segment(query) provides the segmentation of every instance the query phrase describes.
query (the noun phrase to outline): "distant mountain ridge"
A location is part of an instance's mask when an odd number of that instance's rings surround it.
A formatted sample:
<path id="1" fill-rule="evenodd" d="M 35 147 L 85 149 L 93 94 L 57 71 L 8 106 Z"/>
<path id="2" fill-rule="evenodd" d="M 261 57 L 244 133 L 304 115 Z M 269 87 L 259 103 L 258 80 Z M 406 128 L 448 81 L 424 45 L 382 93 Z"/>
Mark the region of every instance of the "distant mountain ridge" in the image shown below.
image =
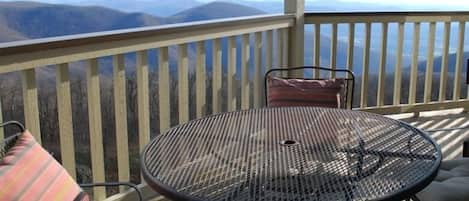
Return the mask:
<path id="1" fill-rule="evenodd" d="M 213 3 L 206 4 L 189 9 L 178 13 L 172 16 L 171 15 L 171 19 L 176 22 L 184 22 L 215 19 L 235 17 L 265 14 L 265 12 L 254 8 L 238 4 L 225 2 L 211 2 Z"/>
<path id="2" fill-rule="evenodd" d="M 232 3 L 224 2 L 213 2 L 186 10 L 170 17 L 158 17 L 143 13 L 129 13 L 98 6 L 77 6 L 18 1 L 20 2 L 0 2 L 0 42 L 7 42 L 19 40 L 31 39 L 75 34 L 104 31 L 172 23 L 176 23 L 232 17 L 246 16 L 250 15 L 265 14 L 262 11 L 249 7 Z"/>
<path id="3" fill-rule="evenodd" d="M 24 2 L 2 2 L 0 5 L 0 41 L 5 42 L 15 40 L 30 38 L 40 38 L 74 34 L 102 31 L 128 28 L 155 25 L 163 24 L 163 19 L 142 13 L 126 13 L 106 8 L 93 6 L 88 6 L 84 7 L 78 6 L 47 4 Z"/>
<path id="4" fill-rule="evenodd" d="M 156 16 L 170 16 L 174 14 L 188 9 L 203 4 L 196 0 L 129 0 L 86 0 L 84 1 L 80 1 L 78 5 L 96 5 L 127 12 L 142 12 L 150 14 Z"/>
<path id="5" fill-rule="evenodd" d="M 448 54 L 447 61 L 448 59 L 448 69 L 447 69 L 449 73 L 454 73 L 457 59 L 457 54 L 455 53 L 450 53 L 452 54 Z M 433 69 L 433 73 L 437 73 L 441 72 L 442 56 L 438 56 L 434 58 Z M 462 72 L 466 72 L 468 70 L 467 61 L 469 58 L 469 52 L 464 52 L 462 56 Z M 422 61 L 418 63 L 418 71 L 420 72 L 424 72 L 426 71 L 427 61 Z"/>

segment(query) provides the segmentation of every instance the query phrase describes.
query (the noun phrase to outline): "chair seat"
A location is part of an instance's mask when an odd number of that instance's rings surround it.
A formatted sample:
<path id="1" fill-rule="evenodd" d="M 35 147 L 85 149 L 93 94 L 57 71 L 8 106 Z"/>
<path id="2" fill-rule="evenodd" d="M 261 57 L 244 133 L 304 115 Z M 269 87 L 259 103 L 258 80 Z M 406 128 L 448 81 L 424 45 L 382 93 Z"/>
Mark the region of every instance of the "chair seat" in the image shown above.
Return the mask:
<path id="1" fill-rule="evenodd" d="M 453 160 L 443 161 L 441 165 L 437 176 L 433 182 L 423 190 L 416 195 L 422 201 L 469 201 L 469 158 L 462 158 Z"/>

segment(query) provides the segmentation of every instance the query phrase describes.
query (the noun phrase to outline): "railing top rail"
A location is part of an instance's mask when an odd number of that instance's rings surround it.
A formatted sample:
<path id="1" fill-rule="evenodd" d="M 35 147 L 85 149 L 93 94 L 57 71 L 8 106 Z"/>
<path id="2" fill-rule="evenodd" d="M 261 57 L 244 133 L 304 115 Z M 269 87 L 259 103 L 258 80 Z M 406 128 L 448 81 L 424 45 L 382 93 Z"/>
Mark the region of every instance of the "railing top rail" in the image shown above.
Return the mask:
<path id="1" fill-rule="evenodd" d="M 361 23 L 384 22 L 402 22 L 400 23 L 409 22 L 440 22 L 463 21 L 469 21 L 469 11 L 406 11 L 392 12 L 387 11 L 383 12 L 309 12 L 305 13 L 305 24 L 326 23 Z"/>
<path id="2" fill-rule="evenodd" d="M 343 17 L 347 16 L 351 17 L 356 16 L 469 16 L 469 11 L 379 11 L 375 12 L 367 11 L 345 12 L 315 12 L 309 11 L 311 12 L 305 12 L 305 16 L 307 17 L 322 16 L 332 16 L 337 17 L 335 16 Z"/>
<path id="3" fill-rule="evenodd" d="M 96 44 L 112 41 L 124 40 L 128 39 L 158 35 L 171 34 L 179 32 L 189 31 L 194 32 L 200 30 L 214 29 L 224 27 L 232 27 L 252 23 L 256 23 L 266 21 L 272 21 L 293 20 L 294 16 L 290 14 L 274 14 L 272 15 L 260 15 L 222 19 L 200 21 L 194 22 L 183 23 L 163 25 L 145 27 L 106 31 L 72 35 L 53 37 L 12 42 L 4 43 L 0 43 L 0 56 L 4 56 L 13 54 L 24 53 L 60 48 L 75 47 L 73 46 Z"/>

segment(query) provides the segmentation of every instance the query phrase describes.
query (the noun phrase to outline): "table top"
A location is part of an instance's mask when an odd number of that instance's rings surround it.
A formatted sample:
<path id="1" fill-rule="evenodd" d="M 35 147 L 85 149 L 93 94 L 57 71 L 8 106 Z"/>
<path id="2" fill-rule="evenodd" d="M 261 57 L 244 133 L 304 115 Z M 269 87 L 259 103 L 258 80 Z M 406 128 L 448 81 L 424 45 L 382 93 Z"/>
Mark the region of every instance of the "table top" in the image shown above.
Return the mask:
<path id="1" fill-rule="evenodd" d="M 441 159 L 441 152 L 439 147 L 429 136 L 406 123 L 375 114 L 348 110 L 310 107 L 281 107 L 246 110 L 214 115 L 189 122 L 173 128 L 152 140 L 145 148 L 141 155 L 142 171 L 144 178 L 151 187 L 163 195 L 176 200 L 343 200 L 393 200 L 405 198 L 418 192 L 431 182 L 436 175 Z"/>

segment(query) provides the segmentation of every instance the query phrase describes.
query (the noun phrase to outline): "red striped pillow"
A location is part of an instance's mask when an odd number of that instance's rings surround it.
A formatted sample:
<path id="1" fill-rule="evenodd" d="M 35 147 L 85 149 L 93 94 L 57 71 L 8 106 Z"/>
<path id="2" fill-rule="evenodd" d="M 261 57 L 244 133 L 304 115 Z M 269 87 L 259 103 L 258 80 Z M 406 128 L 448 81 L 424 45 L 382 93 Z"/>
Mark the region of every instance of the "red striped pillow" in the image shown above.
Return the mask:
<path id="1" fill-rule="evenodd" d="M 345 108 L 345 79 L 341 78 L 323 80 L 293 79 L 286 79 L 268 76 L 267 78 L 268 86 L 268 96 L 267 98 L 268 106 L 272 107 L 293 106 L 315 106 L 320 107 L 341 108 Z"/>
<path id="2" fill-rule="evenodd" d="M 23 134 L 19 135 L 15 145 L 12 147 L 0 161 L 0 200 L 5 201 L 22 200 L 26 201 L 35 200 L 59 201 L 74 200 L 89 201 L 88 195 L 84 193 L 74 180 L 60 164 L 34 140 L 33 136 L 27 130 Z"/>

